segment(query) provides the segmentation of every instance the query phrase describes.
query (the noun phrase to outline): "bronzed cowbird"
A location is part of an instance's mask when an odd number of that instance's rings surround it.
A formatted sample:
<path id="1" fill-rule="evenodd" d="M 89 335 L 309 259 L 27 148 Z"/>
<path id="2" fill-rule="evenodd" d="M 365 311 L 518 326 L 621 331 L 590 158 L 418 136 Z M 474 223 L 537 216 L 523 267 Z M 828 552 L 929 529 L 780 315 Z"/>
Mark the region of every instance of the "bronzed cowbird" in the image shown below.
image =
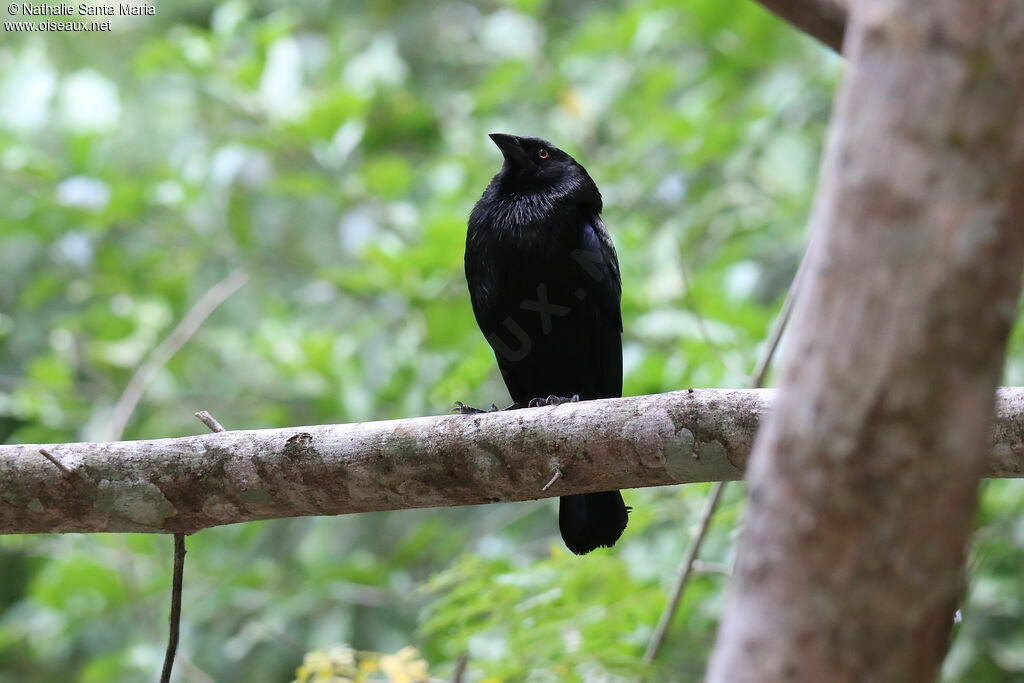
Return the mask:
<path id="1" fill-rule="evenodd" d="M 494 133 L 489 135 L 504 156 L 503 164 L 475 206 L 469 219 L 465 259 L 465 270 L 476 320 L 494 351 L 499 369 L 514 402 L 513 408 L 622 395 L 621 286 L 617 256 L 610 237 L 601 220 L 602 197 L 587 171 L 571 156 L 543 139 Z M 626 527 L 628 510 L 618 490 L 561 497 L 558 522 L 563 540 L 572 552 L 583 555 L 599 547 L 612 547 Z"/>

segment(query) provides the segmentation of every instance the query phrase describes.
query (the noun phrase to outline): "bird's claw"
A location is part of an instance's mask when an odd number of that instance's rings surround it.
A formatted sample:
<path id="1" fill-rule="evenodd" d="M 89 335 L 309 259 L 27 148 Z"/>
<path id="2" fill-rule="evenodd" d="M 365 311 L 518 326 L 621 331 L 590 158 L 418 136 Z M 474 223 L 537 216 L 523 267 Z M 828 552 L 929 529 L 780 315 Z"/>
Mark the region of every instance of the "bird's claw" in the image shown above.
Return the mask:
<path id="1" fill-rule="evenodd" d="M 571 397 L 563 397 L 552 395 L 550 395 L 545 398 L 534 398 L 529 401 L 528 406 L 529 407 L 556 406 L 565 403 L 578 402 L 580 398 L 579 394 L 576 394 Z"/>
<path id="2" fill-rule="evenodd" d="M 450 412 L 462 414 L 472 414 L 483 413 L 484 411 L 468 405 L 460 401 L 455 401 L 453 407 Z"/>
<path id="3" fill-rule="evenodd" d="M 493 402 L 491 405 L 490 410 L 482 410 L 468 405 L 460 401 L 455 401 L 451 413 L 468 414 L 480 414 L 490 412 L 496 412 L 500 410 Z"/>

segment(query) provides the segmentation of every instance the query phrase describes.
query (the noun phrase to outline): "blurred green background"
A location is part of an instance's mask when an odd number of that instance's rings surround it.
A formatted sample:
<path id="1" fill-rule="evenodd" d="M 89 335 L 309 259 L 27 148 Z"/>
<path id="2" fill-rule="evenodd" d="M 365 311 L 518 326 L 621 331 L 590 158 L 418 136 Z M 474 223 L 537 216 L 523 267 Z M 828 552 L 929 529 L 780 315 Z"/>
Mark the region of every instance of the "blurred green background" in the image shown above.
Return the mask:
<path id="1" fill-rule="evenodd" d="M 208 408 L 229 430 L 443 414 L 456 398 L 480 406 L 507 400 L 490 352 L 475 326 L 461 269 L 466 216 L 501 160 L 485 133 L 503 131 L 547 137 L 580 159 L 600 186 L 623 269 L 625 394 L 642 394 L 691 387 L 743 387 L 799 261 L 820 150 L 842 61 L 749 2 L 632 0 L 481 2 L 298 2 L 284 9 L 266 1 L 160 3 L 156 17 L 113 20 L 113 32 L 86 34 L 0 32 L 0 443 L 106 439 L 111 412 L 133 372 L 209 287 L 238 267 L 252 276 L 157 374 L 127 425 L 124 438 L 154 438 L 203 432 L 192 412 Z M 709 487 L 695 485 L 627 492 L 634 510 L 624 539 L 614 550 L 577 558 L 562 550 L 554 501 L 273 521 L 205 530 L 188 539 L 182 642 L 175 676 L 178 681 L 290 681 L 305 652 L 344 643 L 367 651 L 419 647 L 435 677 L 449 676 L 460 652 L 470 652 L 470 681 L 614 681 L 646 672 L 653 681 L 699 681 L 712 642 L 742 513 L 742 487 L 733 485 L 707 539 L 703 560 L 655 666 L 645 670 L 640 660 Z M 164 652 L 172 539 L 145 535 L 0 536 L 0 681 L 155 681 Z M 945 674 L 950 681 L 1024 681 L 1024 527 L 1019 483 L 986 482 L 967 598 Z M 1005 383 L 1024 378 L 1024 337 L 1016 331 Z"/>

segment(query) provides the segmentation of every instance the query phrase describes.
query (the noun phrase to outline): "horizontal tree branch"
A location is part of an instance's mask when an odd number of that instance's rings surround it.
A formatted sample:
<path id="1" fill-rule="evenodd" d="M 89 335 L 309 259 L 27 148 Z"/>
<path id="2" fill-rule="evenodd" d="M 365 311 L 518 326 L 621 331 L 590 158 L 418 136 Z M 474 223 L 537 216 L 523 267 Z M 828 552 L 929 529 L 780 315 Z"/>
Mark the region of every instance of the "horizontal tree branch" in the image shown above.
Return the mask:
<path id="1" fill-rule="evenodd" d="M 841 54 L 847 19 L 847 9 L 845 0 L 757 0 L 761 5 L 799 30 L 817 39 L 837 52 Z"/>
<path id="2" fill-rule="evenodd" d="M 450 415 L 375 422 L 219 433 L 144 441 L 0 446 L 0 533 L 75 532 L 191 532 L 211 526 L 264 519 L 526 500 L 577 493 L 741 478 L 761 418 L 769 408 L 773 391 L 704 389 L 473 415 Z M 989 477 L 1024 477 L 1024 388 L 1000 389 Z M 44 449 L 64 470 L 42 455 Z"/>

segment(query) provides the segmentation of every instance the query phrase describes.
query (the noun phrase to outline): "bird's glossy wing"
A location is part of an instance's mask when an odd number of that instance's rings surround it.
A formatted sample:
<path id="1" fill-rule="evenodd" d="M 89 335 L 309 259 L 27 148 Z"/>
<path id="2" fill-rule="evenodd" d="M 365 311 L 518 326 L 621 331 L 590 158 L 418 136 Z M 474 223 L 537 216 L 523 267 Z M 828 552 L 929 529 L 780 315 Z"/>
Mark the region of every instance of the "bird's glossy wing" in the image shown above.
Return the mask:
<path id="1" fill-rule="evenodd" d="M 622 357 L 621 336 L 622 328 L 621 305 L 621 282 L 617 256 L 609 234 L 600 219 L 596 217 L 583 227 L 580 246 L 572 255 L 576 270 L 575 279 L 579 287 L 579 294 L 586 293 L 581 302 L 589 309 L 592 322 L 591 328 L 592 339 L 580 341 L 593 349 L 598 392 L 603 396 L 621 396 L 622 376 Z"/>
<path id="2" fill-rule="evenodd" d="M 603 223 L 598 217 L 583 226 L 580 248 L 573 253 L 573 259 L 580 268 L 582 281 L 590 280 L 585 286 L 588 293 L 596 297 L 594 302 L 600 315 L 606 320 L 614 320 L 616 329 L 621 332 L 622 327 L 620 302 L 621 298 L 621 281 L 617 256 L 609 234 Z"/>

